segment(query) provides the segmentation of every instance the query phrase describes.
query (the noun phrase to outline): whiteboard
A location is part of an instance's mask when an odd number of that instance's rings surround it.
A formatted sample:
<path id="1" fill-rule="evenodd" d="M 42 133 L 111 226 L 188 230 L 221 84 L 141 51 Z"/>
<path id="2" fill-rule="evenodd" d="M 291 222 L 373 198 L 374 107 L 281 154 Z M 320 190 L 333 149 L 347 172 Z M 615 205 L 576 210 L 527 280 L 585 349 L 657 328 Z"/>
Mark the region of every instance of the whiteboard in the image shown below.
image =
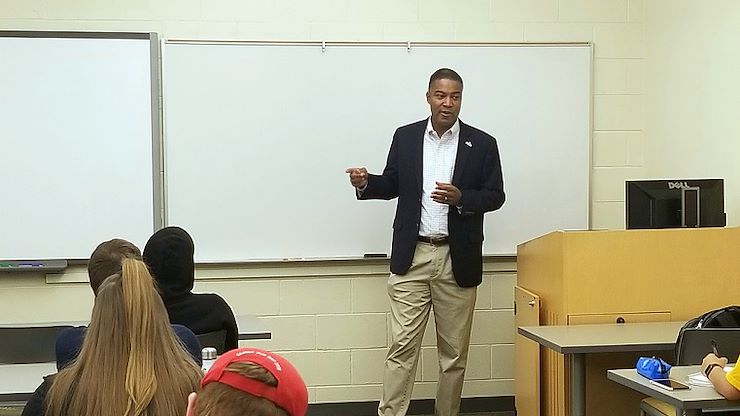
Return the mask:
<path id="1" fill-rule="evenodd" d="M 395 128 L 429 116 L 425 95 L 430 74 L 441 66 L 455 69 L 465 81 L 460 119 L 496 137 L 500 148 L 507 200 L 502 210 L 486 214 L 484 254 L 512 255 L 519 243 L 556 229 L 588 229 L 591 108 L 591 45 L 325 44 L 232 43 L 165 41 L 163 49 L 163 77 L 165 144 L 166 223 L 185 227 L 194 237 L 198 262 L 264 259 L 357 257 L 367 253 L 389 253 L 395 201 L 357 201 L 344 171 L 349 166 L 366 166 L 372 172 L 381 173 Z"/>
<path id="2" fill-rule="evenodd" d="M 1 187 L 3 195 L 0 213 L 0 259 L 86 259 L 100 242 L 115 237 L 125 238 L 142 245 L 154 229 L 155 211 L 153 149 L 159 138 L 152 139 L 156 114 L 152 111 L 152 71 L 150 34 L 119 34 L 32 32 L 0 32 L 0 134 L 2 138 Z"/>

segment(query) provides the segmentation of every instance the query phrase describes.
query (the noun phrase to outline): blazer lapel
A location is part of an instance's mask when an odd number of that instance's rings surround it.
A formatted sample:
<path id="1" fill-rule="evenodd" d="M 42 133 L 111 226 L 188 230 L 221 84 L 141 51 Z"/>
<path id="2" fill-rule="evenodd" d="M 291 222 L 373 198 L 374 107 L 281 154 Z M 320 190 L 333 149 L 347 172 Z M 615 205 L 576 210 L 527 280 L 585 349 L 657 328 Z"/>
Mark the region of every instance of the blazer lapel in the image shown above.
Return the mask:
<path id="1" fill-rule="evenodd" d="M 455 164 L 452 181 L 452 185 L 459 183 L 461 176 L 464 170 L 467 159 L 472 149 L 472 143 L 471 139 L 472 133 L 468 126 L 460 122 L 460 133 L 459 135 L 457 152 Z"/>

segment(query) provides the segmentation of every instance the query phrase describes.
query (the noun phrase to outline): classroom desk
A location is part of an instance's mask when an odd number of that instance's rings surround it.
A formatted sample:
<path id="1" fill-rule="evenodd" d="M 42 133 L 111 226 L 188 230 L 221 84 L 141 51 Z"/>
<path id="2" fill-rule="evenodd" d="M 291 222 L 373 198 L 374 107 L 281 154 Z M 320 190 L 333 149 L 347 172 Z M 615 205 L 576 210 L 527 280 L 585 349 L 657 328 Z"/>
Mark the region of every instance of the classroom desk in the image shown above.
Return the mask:
<path id="1" fill-rule="evenodd" d="M 239 331 L 238 338 L 240 340 L 271 339 L 271 331 L 254 315 L 237 315 L 236 318 L 238 330 Z M 14 323 L 0 323 L 0 328 L 43 328 L 59 326 L 87 326 L 90 321 L 59 321 L 55 322 Z"/>
<path id="2" fill-rule="evenodd" d="M 56 363 L 51 362 L 47 363 L 15 364 L 0 364 L 0 403 L 24 403 L 41 383 L 44 376 L 56 373 Z"/>
<path id="3" fill-rule="evenodd" d="M 239 332 L 238 339 L 243 340 L 271 339 L 271 332 L 264 324 L 261 320 L 254 315 L 237 315 L 236 319 Z"/>
<path id="4" fill-rule="evenodd" d="M 646 378 L 637 374 L 636 369 L 607 370 L 607 378 L 617 383 L 667 403 L 677 408 L 679 415 L 691 416 L 700 415 L 702 410 L 713 409 L 722 410 L 737 409 L 740 403 L 726 400 L 711 387 L 693 386 L 688 390 L 677 390 L 671 391 L 655 386 Z M 669 376 L 679 381 L 687 383 L 686 378 L 689 374 L 700 371 L 700 366 L 673 366 Z"/>
<path id="5" fill-rule="evenodd" d="M 665 350 L 673 350 L 679 329 L 683 326 L 686 322 L 650 322 L 646 323 L 608 324 L 533 326 L 518 328 L 518 333 L 548 348 L 566 356 L 570 366 L 570 416 L 585 416 L 585 354 L 592 353 L 625 352 L 631 352 Z"/>

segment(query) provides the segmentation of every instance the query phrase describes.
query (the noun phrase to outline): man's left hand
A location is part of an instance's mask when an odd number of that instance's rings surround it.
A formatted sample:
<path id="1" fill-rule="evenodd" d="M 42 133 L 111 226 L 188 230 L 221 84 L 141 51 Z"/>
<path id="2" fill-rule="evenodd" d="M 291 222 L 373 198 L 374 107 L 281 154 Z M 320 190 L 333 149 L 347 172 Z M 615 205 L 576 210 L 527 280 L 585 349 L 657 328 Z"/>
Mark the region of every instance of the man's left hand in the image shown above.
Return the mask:
<path id="1" fill-rule="evenodd" d="M 458 188 L 451 184 L 447 183 L 440 182 L 436 182 L 436 187 L 434 191 L 432 191 L 431 196 L 432 200 L 438 203 L 445 204 L 452 206 L 458 206 L 460 202 L 461 196 L 461 192 Z"/>

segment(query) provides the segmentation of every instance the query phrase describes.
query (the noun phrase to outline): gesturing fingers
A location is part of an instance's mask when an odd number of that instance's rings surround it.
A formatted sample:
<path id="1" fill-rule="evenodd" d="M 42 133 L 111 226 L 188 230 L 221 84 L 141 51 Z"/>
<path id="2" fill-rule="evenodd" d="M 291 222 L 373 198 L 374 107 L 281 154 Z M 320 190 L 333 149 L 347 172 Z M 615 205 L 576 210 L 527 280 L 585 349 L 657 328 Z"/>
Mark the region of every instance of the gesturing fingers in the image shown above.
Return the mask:
<path id="1" fill-rule="evenodd" d="M 355 187 L 360 187 L 364 186 L 367 182 L 368 173 L 366 168 L 362 167 L 363 168 L 346 168 L 345 173 L 349 174 L 350 183 Z"/>

